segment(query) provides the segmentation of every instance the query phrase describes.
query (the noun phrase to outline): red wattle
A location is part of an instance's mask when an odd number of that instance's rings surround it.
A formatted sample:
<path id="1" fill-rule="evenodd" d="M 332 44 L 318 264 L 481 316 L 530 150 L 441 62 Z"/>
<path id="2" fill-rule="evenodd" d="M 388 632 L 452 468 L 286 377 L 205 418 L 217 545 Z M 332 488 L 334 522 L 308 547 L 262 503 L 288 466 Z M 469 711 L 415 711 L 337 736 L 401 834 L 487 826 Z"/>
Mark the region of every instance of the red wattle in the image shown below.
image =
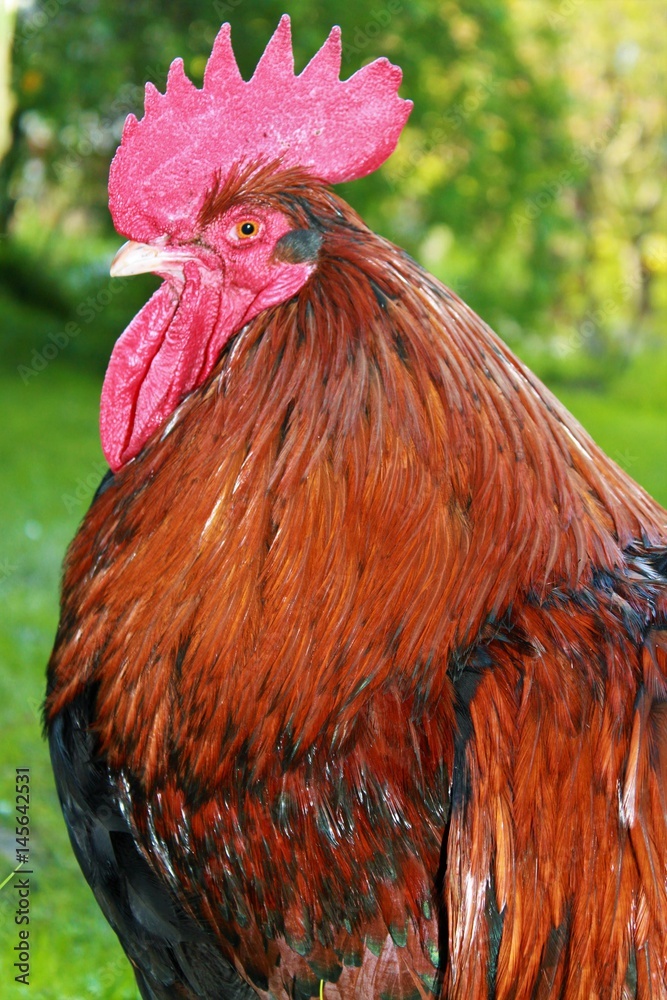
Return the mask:
<path id="1" fill-rule="evenodd" d="M 178 291 L 172 281 L 165 281 L 126 329 L 114 347 L 102 389 L 100 424 L 103 451 L 112 470 L 116 471 L 138 454 L 145 443 L 172 413 L 184 396 L 203 382 L 212 368 L 220 348 L 232 331 L 221 337 L 218 325 L 220 306 L 220 288 L 217 283 L 202 281 L 201 269 L 194 262 L 185 266 L 185 285 Z"/>

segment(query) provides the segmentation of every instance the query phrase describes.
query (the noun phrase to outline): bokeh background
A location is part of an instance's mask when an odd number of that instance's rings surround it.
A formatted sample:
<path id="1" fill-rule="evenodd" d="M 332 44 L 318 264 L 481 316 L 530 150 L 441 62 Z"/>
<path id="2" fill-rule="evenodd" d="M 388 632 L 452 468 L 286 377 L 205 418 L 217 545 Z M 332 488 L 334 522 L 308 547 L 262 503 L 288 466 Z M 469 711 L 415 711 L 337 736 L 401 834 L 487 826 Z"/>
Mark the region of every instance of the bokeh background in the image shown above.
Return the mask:
<path id="1" fill-rule="evenodd" d="M 140 112 L 145 79 L 163 88 L 170 60 L 180 54 L 198 84 L 219 23 L 230 20 L 239 64 L 247 79 L 284 10 L 292 15 L 297 68 L 302 68 L 336 22 L 343 27 L 343 77 L 378 55 L 387 55 L 405 70 L 402 94 L 416 103 L 396 154 L 376 175 L 347 186 L 343 193 L 373 227 L 400 244 L 471 303 L 560 396 L 614 459 L 667 504 L 667 241 L 665 222 L 667 8 L 661 0 L 272 0 L 133 0 L 0 0 L 0 469 L 3 477 L 0 495 L 0 883 L 11 871 L 15 855 L 13 786 L 15 767 L 32 768 L 31 998 L 137 998 L 132 976 L 73 859 L 54 792 L 39 720 L 45 666 L 56 624 L 59 569 L 62 556 L 105 468 L 96 432 L 99 389 L 112 343 L 158 282 L 150 277 L 110 281 L 108 265 L 118 244 L 106 208 L 107 170 L 127 112 Z M 0 996 L 25 996 L 26 989 L 13 983 L 15 895 L 9 883 L 0 890 Z"/>

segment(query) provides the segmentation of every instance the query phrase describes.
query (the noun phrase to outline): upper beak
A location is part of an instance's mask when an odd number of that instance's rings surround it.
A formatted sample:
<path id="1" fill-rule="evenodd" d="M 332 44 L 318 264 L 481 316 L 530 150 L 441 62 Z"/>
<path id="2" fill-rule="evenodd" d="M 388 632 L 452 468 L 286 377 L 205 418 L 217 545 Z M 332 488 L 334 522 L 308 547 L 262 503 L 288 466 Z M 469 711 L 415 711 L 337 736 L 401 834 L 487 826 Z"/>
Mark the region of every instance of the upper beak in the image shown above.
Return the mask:
<path id="1" fill-rule="evenodd" d="M 162 247 L 130 240 L 121 247 L 116 254 L 110 266 L 110 276 L 115 277 L 126 276 L 149 272 L 161 274 L 166 272 L 183 273 L 183 267 L 187 260 L 194 259 L 193 255 L 183 248 L 171 247 Z"/>

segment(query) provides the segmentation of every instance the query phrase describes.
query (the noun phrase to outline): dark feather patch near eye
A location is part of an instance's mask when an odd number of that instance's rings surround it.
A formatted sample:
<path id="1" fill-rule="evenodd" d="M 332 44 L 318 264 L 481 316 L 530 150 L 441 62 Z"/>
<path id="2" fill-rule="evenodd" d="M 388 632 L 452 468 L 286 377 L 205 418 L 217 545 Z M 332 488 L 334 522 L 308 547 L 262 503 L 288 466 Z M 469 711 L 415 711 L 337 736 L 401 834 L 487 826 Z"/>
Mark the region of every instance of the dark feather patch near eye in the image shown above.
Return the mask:
<path id="1" fill-rule="evenodd" d="M 322 243 L 322 236 L 313 229 L 299 229 L 288 232 L 277 241 L 273 254 L 275 260 L 292 264 L 315 262 Z"/>

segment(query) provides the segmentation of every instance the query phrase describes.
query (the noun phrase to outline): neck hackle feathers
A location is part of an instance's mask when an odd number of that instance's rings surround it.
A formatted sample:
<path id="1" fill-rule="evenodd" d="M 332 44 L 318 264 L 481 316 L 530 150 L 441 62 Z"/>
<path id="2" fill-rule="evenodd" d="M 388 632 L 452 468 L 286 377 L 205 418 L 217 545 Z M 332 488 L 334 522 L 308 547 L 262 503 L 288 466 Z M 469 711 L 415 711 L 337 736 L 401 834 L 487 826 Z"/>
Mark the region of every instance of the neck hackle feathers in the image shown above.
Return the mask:
<path id="1" fill-rule="evenodd" d="M 202 90 L 186 77 L 181 59 L 174 60 L 169 71 L 166 92 L 162 95 L 150 82 L 146 86 L 144 118 L 128 115 L 121 143 L 111 167 L 109 187 L 111 212 L 117 231 L 134 239 L 150 240 L 163 235 L 167 223 L 170 236 L 188 237 L 196 219 L 196 199 L 205 192 L 214 173 L 224 177 L 240 164 L 279 160 L 284 167 L 299 166 L 329 184 L 360 178 L 377 169 L 393 151 L 413 104 L 396 96 L 403 74 L 384 57 L 366 65 L 346 81 L 340 81 L 341 47 L 340 29 L 335 26 L 324 44 L 301 73 L 295 76 L 289 16 L 284 15 L 249 81 L 242 80 L 232 49 L 229 23 L 221 27 L 205 70 Z"/>

